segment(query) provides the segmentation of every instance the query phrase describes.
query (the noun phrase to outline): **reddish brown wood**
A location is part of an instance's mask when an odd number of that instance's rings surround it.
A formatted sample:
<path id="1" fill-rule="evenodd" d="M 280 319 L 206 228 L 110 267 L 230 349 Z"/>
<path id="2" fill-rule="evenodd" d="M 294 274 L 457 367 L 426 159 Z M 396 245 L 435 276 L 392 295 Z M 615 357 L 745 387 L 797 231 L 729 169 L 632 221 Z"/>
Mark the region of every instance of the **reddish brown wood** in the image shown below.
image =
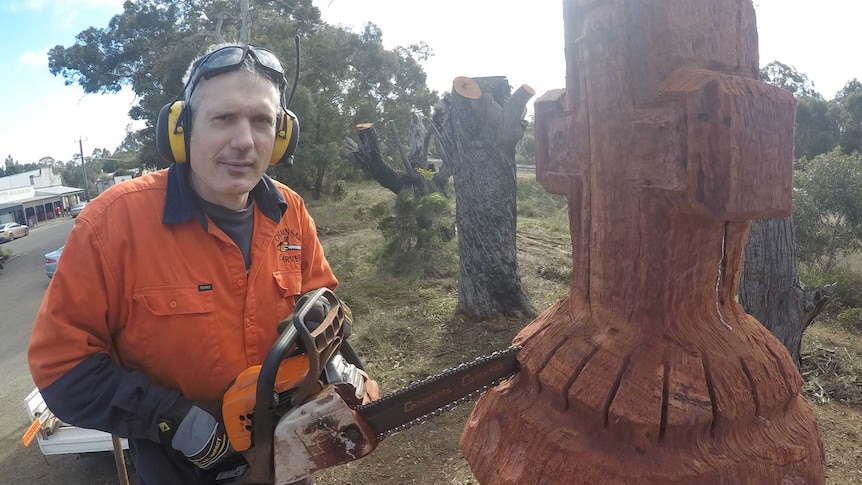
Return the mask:
<path id="1" fill-rule="evenodd" d="M 574 275 L 570 294 L 527 326 L 517 337 L 523 369 L 516 378 L 488 392 L 478 403 L 463 433 L 461 446 L 476 477 L 484 484 L 824 484 L 825 454 L 813 412 L 800 393 L 802 381 L 784 346 L 735 302 L 747 233 L 751 219 L 787 215 L 791 208 L 794 99 L 788 92 L 758 82 L 757 36 L 753 6 L 749 0 L 565 0 L 567 88 L 546 93 L 535 103 L 537 176 L 547 191 L 569 196 Z"/>
<path id="2" fill-rule="evenodd" d="M 466 98 L 473 99 L 478 99 L 481 97 L 482 91 L 478 83 L 473 78 L 462 76 L 454 78 L 453 85 L 453 91 Z"/>

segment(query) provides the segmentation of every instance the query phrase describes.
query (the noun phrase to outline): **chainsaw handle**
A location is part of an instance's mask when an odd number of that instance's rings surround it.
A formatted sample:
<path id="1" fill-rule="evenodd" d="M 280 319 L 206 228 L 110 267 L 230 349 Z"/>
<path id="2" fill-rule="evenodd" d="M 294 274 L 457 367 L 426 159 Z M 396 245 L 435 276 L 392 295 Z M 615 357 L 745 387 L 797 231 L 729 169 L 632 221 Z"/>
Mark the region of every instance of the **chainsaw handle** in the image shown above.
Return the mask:
<path id="1" fill-rule="evenodd" d="M 279 336 L 269 351 L 259 372 L 256 390 L 252 436 L 253 447 L 247 451 L 242 453 L 249 466 L 248 473 L 238 482 L 244 484 L 271 483 L 273 475 L 273 438 L 272 431 L 276 424 L 276 395 L 274 391 L 276 376 L 281 362 L 286 358 L 288 353 L 297 340 L 298 333 L 294 326 L 289 326 Z"/>
<path id="2" fill-rule="evenodd" d="M 344 311 L 339 300 L 329 288 L 320 288 L 302 306 L 298 311 L 294 313 L 293 326 L 297 333 L 301 349 L 308 355 L 309 363 L 309 369 L 304 379 L 292 396 L 291 402 L 294 408 L 303 403 L 306 399 L 322 390 L 320 378 L 326 364 L 339 350 L 344 339 L 345 325 Z M 324 297 L 329 303 L 329 310 L 321 323 L 309 330 L 309 323 L 305 321 L 308 314 L 314 307 L 314 303 Z"/>
<path id="3" fill-rule="evenodd" d="M 253 448 L 243 454 L 249 463 L 250 473 L 243 477 L 242 483 L 266 483 L 265 480 L 271 480 L 273 469 L 273 432 L 277 423 L 275 381 L 281 363 L 289 354 L 298 340 L 309 359 L 309 368 L 304 379 L 293 396 L 292 403 L 295 406 L 320 389 L 319 379 L 324 365 L 338 349 L 343 339 L 344 325 L 344 313 L 339 300 L 329 288 L 320 288 L 294 313 L 292 325 L 287 326 L 270 349 L 261 367 L 258 377 L 256 392 L 252 437 Z M 323 322 L 311 332 L 304 321 L 317 300 L 324 296 L 330 302 L 330 309 Z"/>

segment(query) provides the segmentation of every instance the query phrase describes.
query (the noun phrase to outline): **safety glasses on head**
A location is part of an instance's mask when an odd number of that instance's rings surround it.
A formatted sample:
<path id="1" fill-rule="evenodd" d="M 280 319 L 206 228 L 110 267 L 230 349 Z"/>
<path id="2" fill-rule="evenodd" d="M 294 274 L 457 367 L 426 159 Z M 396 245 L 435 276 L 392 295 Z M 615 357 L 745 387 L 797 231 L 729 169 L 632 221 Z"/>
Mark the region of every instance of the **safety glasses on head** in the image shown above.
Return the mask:
<path id="1" fill-rule="evenodd" d="M 283 95 L 286 84 L 283 67 L 275 55 L 271 51 L 249 45 L 233 45 L 217 49 L 194 62 L 189 77 L 180 95 L 185 94 L 186 101 L 179 101 L 179 96 L 160 110 L 156 124 L 156 146 L 161 157 L 168 162 L 184 163 L 189 160 L 189 134 L 192 121 L 191 108 L 186 104 L 200 79 L 209 79 L 220 74 L 240 69 L 248 55 L 252 58 L 261 72 L 275 82 L 282 97 L 276 120 L 276 139 L 270 163 L 292 165 L 299 134 L 299 124 L 295 115 L 285 107 Z"/>
<path id="2" fill-rule="evenodd" d="M 192 72 L 186 84 L 184 91 L 188 100 L 192 92 L 201 78 L 208 79 L 223 73 L 238 69 L 243 65 L 246 57 L 251 56 L 264 73 L 277 83 L 280 92 L 286 85 L 283 67 L 275 54 L 268 50 L 247 45 L 241 46 L 235 45 L 220 48 L 206 55 L 194 64 Z"/>

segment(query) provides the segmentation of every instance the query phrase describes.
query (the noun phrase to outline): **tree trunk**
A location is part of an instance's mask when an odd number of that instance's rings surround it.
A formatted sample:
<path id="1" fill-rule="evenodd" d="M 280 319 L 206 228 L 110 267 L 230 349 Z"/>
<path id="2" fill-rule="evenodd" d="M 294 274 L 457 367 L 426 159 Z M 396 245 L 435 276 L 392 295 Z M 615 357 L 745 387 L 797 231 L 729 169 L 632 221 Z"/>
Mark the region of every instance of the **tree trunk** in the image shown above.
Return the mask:
<path id="1" fill-rule="evenodd" d="M 799 368 L 800 362 L 800 349 L 803 331 L 804 313 L 804 291 L 800 285 L 796 265 L 792 217 L 759 220 L 752 223 L 745 254 L 745 262 L 740 283 L 739 300 L 745 310 L 763 324 L 784 344 Z"/>
<path id="2" fill-rule="evenodd" d="M 826 468 L 823 444 L 813 411 L 801 394 L 802 380 L 784 346 L 736 302 L 750 220 L 790 215 L 795 100 L 789 92 L 758 81 L 757 33 L 752 2 L 734 0 L 611 0 L 603 2 L 564 0 L 567 88 L 547 93 L 536 101 L 536 176 L 547 190 L 568 196 L 573 249 L 573 279 L 569 295 L 523 329 L 516 338 L 522 370 L 514 378 L 488 391 L 478 402 L 462 434 L 461 447 L 478 481 L 484 485 L 748 484 L 757 485 L 824 484 Z"/>
<path id="3" fill-rule="evenodd" d="M 801 345 L 803 334 L 834 293 L 834 287 L 820 288 L 814 291 L 807 290 L 799 280 L 795 253 L 795 241 L 793 220 L 790 216 L 785 218 L 756 220 L 752 223 L 745 252 L 745 259 L 740 284 L 739 300 L 744 309 L 770 330 L 787 349 L 799 369 L 801 365 Z"/>
<path id="4" fill-rule="evenodd" d="M 248 44 L 251 40 L 251 16 L 249 0 L 240 0 L 240 12 L 241 24 L 239 36 L 239 42 L 243 44 Z"/>
<path id="5" fill-rule="evenodd" d="M 450 105 L 435 114 L 435 120 L 443 120 L 440 130 L 453 175 L 456 200 L 456 223 L 459 253 L 458 302 L 455 313 L 472 320 L 483 320 L 499 314 L 514 316 L 533 316 L 535 312 L 522 289 L 516 250 L 516 175 L 514 158 L 515 148 L 524 131 L 523 117 L 527 100 L 534 94 L 531 88 L 523 86 L 510 96 L 510 87 L 505 77 L 457 78 L 454 82 Z"/>

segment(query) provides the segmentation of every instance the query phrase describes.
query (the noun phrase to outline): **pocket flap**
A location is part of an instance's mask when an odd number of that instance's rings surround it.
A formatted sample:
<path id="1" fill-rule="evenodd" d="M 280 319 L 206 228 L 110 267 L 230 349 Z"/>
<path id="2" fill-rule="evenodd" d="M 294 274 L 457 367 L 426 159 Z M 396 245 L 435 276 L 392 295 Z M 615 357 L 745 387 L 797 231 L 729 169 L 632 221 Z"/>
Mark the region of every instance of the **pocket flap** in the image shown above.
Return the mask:
<path id="1" fill-rule="evenodd" d="M 295 296 L 300 294 L 302 285 L 302 276 L 301 272 L 295 271 L 281 271 L 277 272 L 273 272 L 273 276 L 277 285 L 281 289 L 283 297 Z"/>
<path id="2" fill-rule="evenodd" d="M 196 285 L 187 287 L 151 288 L 140 290 L 136 290 L 134 296 L 135 300 L 143 303 L 154 315 L 172 315 L 189 314 L 212 313 L 215 307 L 213 291 L 201 291 Z"/>

